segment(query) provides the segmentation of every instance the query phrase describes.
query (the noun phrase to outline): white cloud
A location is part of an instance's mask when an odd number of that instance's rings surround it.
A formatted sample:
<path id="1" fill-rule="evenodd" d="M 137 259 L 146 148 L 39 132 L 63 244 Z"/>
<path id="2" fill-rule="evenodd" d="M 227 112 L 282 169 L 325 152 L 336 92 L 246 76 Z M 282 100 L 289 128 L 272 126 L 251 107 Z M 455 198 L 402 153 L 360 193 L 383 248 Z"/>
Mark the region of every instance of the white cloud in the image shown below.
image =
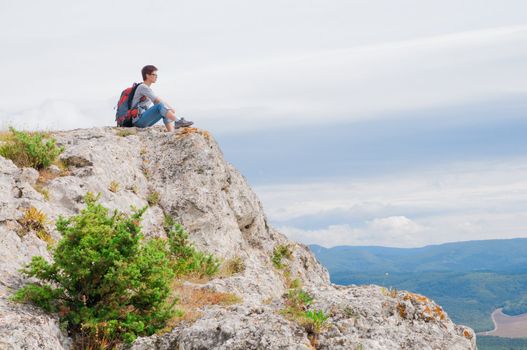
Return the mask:
<path id="1" fill-rule="evenodd" d="M 181 88 L 170 93 L 178 97 L 183 108 L 197 113 L 198 118 L 211 123 L 219 115 L 236 122 L 228 128 L 245 129 L 261 128 L 279 122 L 281 127 L 294 125 L 298 123 L 327 123 L 339 119 L 356 120 L 381 116 L 398 111 L 411 110 L 490 99 L 527 92 L 520 71 L 527 72 L 527 45 L 527 26 L 491 29 L 357 47 L 341 50 L 335 50 L 242 64 L 220 65 L 203 70 L 199 69 L 183 74 L 177 78 L 182 84 Z M 243 108 L 253 112 L 248 114 Z"/>
<path id="2" fill-rule="evenodd" d="M 14 126 L 19 129 L 32 130 L 48 130 L 84 128 L 96 126 L 113 125 L 114 112 L 109 101 L 102 101 L 96 105 L 86 105 L 79 103 L 75 103 L 65 100 L 56 100 L 52 99 L 45 101 L 37 107 L 11 112 L 0 112 L 0 129 L 5 129 L 9 126 Z"/>
<path id="3" fill-rule="evenodd" d="M 394 216 L 390 217 L 382 218 L 377 218 L 368 223 L 372 230 L 379 231 L 398 233 L 407 234 L 414 234 L 420 231 L 421 229 L 419 225 L 404 216 Z"/>
<path id="4" fill-rule="evenodd" d="M 453 164 L 438 164 L 436 168 L 428 169 L 417 174 L 402 173 L 359 180 L 334 179 L 311 183 L 260 186 L 255 188 L 263 203 L 270 220 L 287 234 L 305 243 L 316 243 L 327 246 L 347 244 L 356 245 L 370 244 L 398 246 L 418 246 L 452 241 L 499 238 L 527 237 L 527 158 L 515 158 L 506 160 Z M 298 227 L 299 223 L 315 218 L 319 227 L 325 223 L 326 228 L 319 230 L 311 230 Z M 336 217 L 340 224 L 335 226 Z"/>
<path id="5" fill-rule="evenodd" d="M 379 245 L 405 247 L 423 245 L 424 241 L 420 235 L 426 231 L 424 227 L 403 216 L 393 217 L 377 218 L 367 223 L 366 227 L 362 228 L 355 228 L 348 224 L 340 225 L 329 225 L 326 229 L 312 230 L 305 230 L 293 227 L 284 226 L 278 228 L 290 238 L 297 241 L 307 244 L 318 244 L 326 247 L 330 247 L 340 245 Z"/>

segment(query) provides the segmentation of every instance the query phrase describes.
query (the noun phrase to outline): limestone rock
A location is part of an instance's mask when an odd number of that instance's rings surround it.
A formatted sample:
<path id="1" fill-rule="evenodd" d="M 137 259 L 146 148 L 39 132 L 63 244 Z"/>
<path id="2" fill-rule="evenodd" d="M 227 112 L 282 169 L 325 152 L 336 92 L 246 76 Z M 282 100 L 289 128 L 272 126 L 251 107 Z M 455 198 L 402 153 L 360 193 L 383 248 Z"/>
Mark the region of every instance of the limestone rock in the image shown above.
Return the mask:
<path id="1" fill-rule="evenodd" d="M 19 182 L 24 183 L 28 183 L 33 186 L 36 182 L 39 176 L 39 172 L 35 169 L 31 168 L 22 168 L 19 173 L 17 177 Z"/>
<path id="2" fill-rule="evenodd" d="M 320 265 L 306 246 L 291 241 L 270 226 L 258 199 L 241 174 L 226 162 L 218 145 L 207 132 L 196 129 L 183 129 L 176 133 L 164 133 L 161 128 L 133 129 L 133 135 L 119 134 L 120 129 L 107 127 L 54 133 L 58 144 L 66 148 L 60 159 L 69 166 L 69 172 L 50 171 L 56 176 L 43 185 L 49 194 L 47 199 L 33 188 L 39 173 L 31 169 L 18 169 L 12 162 L 0 157 L 0 307 L 0 349 L 67 349 L 70 345 L 69 339 L 59 330 L 57 316 L 46 314 L 29 305 L 12 304 L 7 298 L 26 281 L 18 270 L 36 254 L 52 259 L 44 243 L 32 232 L 21 234 L 17 220 L 25 208 L 34 207 L 45 213 L 50 222 L 48 228 L 55 240 L 61 238 L 52 225 L 59 215 L 67 216 L 75 214 L 83 208 L 83 198 L 87 192 L 100 193 L 100 202 L 107 207 L 127 212 L 150 205 L 143 217 L 143 231 L 146 237 L 164 237 L 163 218 L 169 214 L 186 227 L 196 248 L 215 254 L 226 263 L 233 259 L 243 262 L 245 269 L 233 274 L 225 274 L 196 287 L 237 295 L 241 301 L 231 306 L 208 305 L 198 306 L 199 317 L 192 321 L 182 322 L 166 334 L 138 339 L 131 349 L 310 349 L 314 342 L 319 349 L 354 349 L 361 345 L 366 349 L 475 349 L 475 335 L 469 328 L 454 325 L 438 305 L 424 297 L 405 292 L 391 294 L 377 286 L 338 286 L 330 284 L 327 270 Z M 304 289 L 314 297 L 313 308 L 322 311 L 330 317 L 315 343 L 303 326 L 284 317 L 280 311 L 285 307 L 285 295 L 293 278 L 300 280 Z M 277 269 L 271 261 L 274 250 L 278 245 L 287 246 L 291 253 L 290 259 L 283 260 L 287 268 Z"/>
<path id="3" fill-rule="evenodd" d="M 70 348 L 71 342 L 61 331 L 58 326 L 58 317 L 52 317 L 33 307 L 29 307 L 25 305 L 21 306 L 13 304 L 0 303 L 0 311 L 2 315 L 0 318 L 0 349 L 10 350 L 21 349 L 66 349 Z"/>
<path id="4" fill-rule="evenodd" d="M 243 306 L 226 309 L 211 308 L 209 317 L 199 319 L 192 327 L 181 326 L 174 329 L 169 335 L 161 337 L 157 336 L 138 339 L 131 349 L 136 350 L 159 349 L 274 349 L 286 349 L 307 350 L 312 348 L 304 331 L 300 326 L 281 317 L 275 313 L 270 308 Z"/>

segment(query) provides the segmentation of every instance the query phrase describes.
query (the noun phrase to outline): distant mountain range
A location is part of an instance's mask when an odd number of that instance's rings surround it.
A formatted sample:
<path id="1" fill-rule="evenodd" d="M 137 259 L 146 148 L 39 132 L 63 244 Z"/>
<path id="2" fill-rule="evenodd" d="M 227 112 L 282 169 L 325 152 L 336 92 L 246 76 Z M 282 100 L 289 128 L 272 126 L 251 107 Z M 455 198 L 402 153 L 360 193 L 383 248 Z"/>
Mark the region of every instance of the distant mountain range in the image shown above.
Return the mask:
<path id="1" fill-rule="evenodd" d="M 428 296 L 443 306 L 451 318 L 457 323 L 463 323 L 478 331 L 491 330 L 493 326 L 490 315 L 497 307 L 503 307 L 506 314 L 515 315 L 527 312 L 527 237 L 516 239 L 469 241 L 426 246 L 421 248 L 395 248 L 372 246 L 342 246 L 327 248 L 316 245 L 309 246 L 320 262 L 329 270 L 332 282 L 343 285 L 356 284 L 376 284 L 391 288 L 403 289 Z"/>
<path id="2" fill-rule="evenodd" d="M 310 245 L 311 250 L 315 253 L 320 262 L 332 272 L 387 273 L 399 273 L 433 271 L 458 272 L 490 271 L 495 272 L 527 272 L 527 238 L 516 238 L 518 239 L 485 240 L 458 242 L 427 246 L 420 248 L 394 248 L 374 246 L 339 246 L 328 249 L 318 245 Z"/>

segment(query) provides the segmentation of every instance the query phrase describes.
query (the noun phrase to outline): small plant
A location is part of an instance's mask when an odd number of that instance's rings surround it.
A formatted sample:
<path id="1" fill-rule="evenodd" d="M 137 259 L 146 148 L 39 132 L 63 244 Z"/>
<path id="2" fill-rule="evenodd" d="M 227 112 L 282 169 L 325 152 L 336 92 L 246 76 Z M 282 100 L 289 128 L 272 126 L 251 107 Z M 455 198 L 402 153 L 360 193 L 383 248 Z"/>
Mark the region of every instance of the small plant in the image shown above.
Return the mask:
<path id="1" fill-rule="evenodd" d="M 173 217 L 169 215 L 165 214 L 164 216 L 163 227 L 164 230 L 167 235 L 167 237 L 171 230 L 173 230 L 178 229 L 175 227 L 177 223 Z"/>
<path id="2" fill-rule="evenodd" d="M 314 299 L 310 294 L 299 288 L 295 288 L 288 291 L 287 299 L 286 303 L 288 306 L 297 310 L 306 310 L 309 305 L 311 305 Z"/>
<path id="3" fill-rule="evenodd" d="M 168 230 L 167 235 L 169 239 L 169 243 L 172 254 L 176 259 L 187 259 L 191 257 L 194 252 L 194 248 L 189 241 L 189 236 L 188 234 L 182 225 L 178 223 L 174 223 L 174 225 Z"/>
<path id="4" fill-rule="evenodd" d="M 272 260 L 273 264 L 277 269 L 281 269 L 285 267 L 285 266 L 282 261 L 285 257 L 286 258 L 290 260 L 292 257 L 292 252 L 289 247 L 288 245 L 279 245 L 275 247 L 271 260 Z"/>
<path id="5" fill-rule="evenodd" d="M 289 287 L 291 289 L 298 289 L 302 287 L 302 283 L 300 279 L 298 278 L 296 278 L 291 281 L 290 280 Z"/>
<path id="6" fill-rule="evenodd" d="M 313 333 L 318 334 L 320 333 L 321 329 L 327 320 L 328 320 L 329 316 L 325 315 L 323 311 L 321 310 L 315 310 L 313 311 L 309 310 L 305 312 L 305 316 L 308 324 L 308 327 L 311 327 Z"/>
<path id="7" fill-rule="evenodd" d="M 51 248 L 55 242 L 46 228 L 47 221 L 48 222 L 46 214 L 39 210 L 34 207 L 29 207 L 31 208 L 26 209 L 24 213 L 18 222 L 22 227 L 23 231 L 18 233 L 22 236 L 30 232 L 30 231 L 34 231 L 37 237 L 43 241 L 47 243 L 48 248 Z"/>
<path id="8" fill-rule="evenodd" d="M 303 321 L 301 323 L 305 329 L 308 334 L 308 338 L 312 346 L 316 349 L 319 345 L 319 337 L 321 330 L 328 318 L 329 317 L 320 310 L 309 311 L 311 310 L 305 312 Z"/>
<path id="9" fill-rule="evenodd" d="M 273 303 L 273 298 L 271 297 L 269 297 L 265 299 L 261 302 L 264 303 L 262 304 L 269 305 Z"/>
<path id="10" fill-rule="evenodd" d="M 232 275 L 245 271 L 246 267 L 245 263 L 240 256 L 236 256 L 235 257 L 227 261 L 224 265 L 225 274 L 229 276 Z"/>
<path id="11" fill-rule="evenodd" d="M 158 205 L 160 201 L 160 196 L 159 192 L 155 191 L 151 191 L 147 196 L 146 200 L 150 206 Z"/>
<path id="12" fill-rule="evenodd" d="M 57 147 L 55 139 L 47 137 L 44 133 L 38 132 L 31 133 L 19 131 L 11 127 L 10 130 L 11 134 L 0 147 L 0 155 L 13 161 L 18 167 L 32 167 L 36 169 L 42 169 L 47 167 L 53 163 L 64 149 L 61 147 Z"/>
<path id="13" fill-rule="evenodd" d="M 141 171 L 142 169 L 143 174 L 147 180 L 151 178 L 151 173 L 146 164 L 142 164 L 141 167 Z"/>
<path id="14" fill-rule="evenodd" d="M 303 305 L 307 306 L 311 305 L 314 299 L 310 294 L 301 289 L 294 289 L 297 291 L 295 297 L 300 304 Z"/>
<path id="15" fill-rule="evenodd" d="M 174 270 L 177 276 L 181 277 L 186 276 L 192 275 L 198 278 L 209 277 L 213 276 L 218 272 L 220 265 L 219 260 L 212 255 L 197 251 L 192 247 L 193 251 L 192 254 L 186 258 L 179 258 L 174 265 Z"/>
<path id="16" fill-rule="evenodd" d="M 115 181 L 112 181 L 109 186 L 108 188 L 110 192 L 117 193 L 119 191 L 120 187 L 119 183 Z"/>
<path id="17" fill-rule="evenodd" d="M 285 317 L 298 323 L 303 326 L 307 333 L 312 346 L 317 349 L 319 334 L 323 326 L 329 317 L 319 310 L 308 310 L 308 307 L 313 304 L 314 299 L 311 295 L 300 288 L 296 288 L 289 290 L 289 291 L 286 297 L 286 308 L 280 311 Z"/>
<path id="18" fill-rule="evenodd" d="M 312 303 L 314 299 L 310 294 L 306 292 L 300 287 L 289 290 L 285 297 L 286 308 L 280 312 L 285 315 L 291 319 L 298 321 L 303 319 L 303 314 Z"/>
<path id="19" fill-rule="evenodd" d="M 220 263 L 218 259 L 212 255 L 197 251 L 189 241 L 189 235 L 181 224 L 175 223 L 173 219 L 165 216 L 165 232 L 167 232 L 170 251 L 175 262 L 174 265 L 174 270 L 177 276 L 194 275 L 201 277 L 207 276 L 208 277 L 212 276 L 218 272 L 220 265 Z"/>
<path id="20" fill-rule="evenodd" d="M 350 318 L 358 316 L 354 309 L 348 306 L 346 307 L 345 307 L 343 311 L 346 316 L 346 317 Z"/>
<path id="21" fill-rule="evenodd" d="M 55 243 L 55 242 L 48 231 L 44 230 L 41 230 L 36 232 L 37 237 L 43 241 L 47 243 L 48 249 L 52 247 Z"/>
<path id="22" fill-rule="evenodd" d="M 19 224 L 23 227 L 25 231 L 24 234 L 30 231 L 46 231 L 45 225 L 47 222 L 47 218 L 46 214 L 34 207 L 29 207 L 31 208 L 26 209 L 23 214 L 21 218 L 17 220 Z"/>
<path id="23" fill-rule="evenodd" d="M 137 185 L 135 184 L 133 184 L 130 188 L 130 189 L 133 193 L 137 195 L 139 193 L 139 189 Z"/>

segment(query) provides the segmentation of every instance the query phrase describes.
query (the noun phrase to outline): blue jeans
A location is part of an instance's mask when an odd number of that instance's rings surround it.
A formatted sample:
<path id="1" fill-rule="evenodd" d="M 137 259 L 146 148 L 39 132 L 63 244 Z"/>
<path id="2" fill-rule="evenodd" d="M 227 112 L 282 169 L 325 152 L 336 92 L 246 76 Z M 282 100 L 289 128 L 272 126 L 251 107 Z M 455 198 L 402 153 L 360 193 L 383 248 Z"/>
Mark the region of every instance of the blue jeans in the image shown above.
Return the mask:
<path id="1" fill-rule="evenodd" d="M 165 124 L 172 122 L 170 119 L 166 118 L 166 115 L 168 110 L 163 103 L 158 103 L 144 111 L 139 118 L 135 121 L 134 126 L 141 128 L 145 128 L 153 125 L 157 123 L 161 118 Z"/>

